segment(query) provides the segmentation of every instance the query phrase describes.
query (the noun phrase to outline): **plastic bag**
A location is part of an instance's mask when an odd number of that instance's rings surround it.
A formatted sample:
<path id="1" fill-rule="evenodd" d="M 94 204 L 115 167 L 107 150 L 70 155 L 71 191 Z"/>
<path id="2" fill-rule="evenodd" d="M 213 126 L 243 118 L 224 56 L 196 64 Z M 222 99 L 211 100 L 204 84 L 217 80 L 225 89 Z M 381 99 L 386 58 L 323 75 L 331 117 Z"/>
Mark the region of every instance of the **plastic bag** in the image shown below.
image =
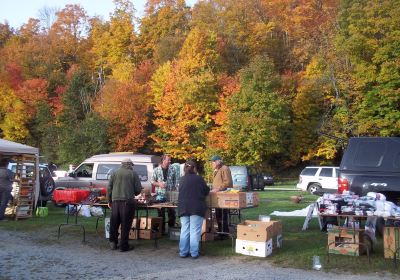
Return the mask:
<path id="1" fill-rule="evenodd" d="M 103 211 L 102 207 L 101 207 L 94 206 L 90 207 L 90 212 L 92 216 L 96 217 L 100 217 L 104 215 L 103 212 Z"/>
<path id="2" fill-rule="evenodd" d="M 91 214 L 89 205 L 83 205 L 80 207 L 79 214 L 80 216 L 87 217 L 91 217 Z"/>

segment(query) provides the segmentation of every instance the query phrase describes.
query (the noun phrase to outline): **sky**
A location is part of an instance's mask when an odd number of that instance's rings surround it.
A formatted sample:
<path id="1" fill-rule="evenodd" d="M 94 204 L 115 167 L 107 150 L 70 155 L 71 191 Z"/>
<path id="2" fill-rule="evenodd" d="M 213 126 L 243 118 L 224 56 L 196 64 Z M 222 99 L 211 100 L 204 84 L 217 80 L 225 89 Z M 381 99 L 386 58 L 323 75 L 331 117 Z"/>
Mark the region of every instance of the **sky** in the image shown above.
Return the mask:
<path id="1" fill-rule="evenodd" d="M 39 18 L 39 10 L 44 7 L 55 8 L 64 8 L 66 4 L 80 4 L 90 16 L 101 15 L 106 21 L 109 17 L 109 15 L 114 9 L 114 5 L 112 0 L 0 0 L 0 23 L 8 22 L 11 27 L 18 28 L 23 24 L 27 22 L 29 18 Z M 144 6 L 147 0 L 131 0 L 136 10 L 136 16 L 140 18 L 143 14 Z M 186 0 L 187 5 L 192 5 L 196 0 Z"/>

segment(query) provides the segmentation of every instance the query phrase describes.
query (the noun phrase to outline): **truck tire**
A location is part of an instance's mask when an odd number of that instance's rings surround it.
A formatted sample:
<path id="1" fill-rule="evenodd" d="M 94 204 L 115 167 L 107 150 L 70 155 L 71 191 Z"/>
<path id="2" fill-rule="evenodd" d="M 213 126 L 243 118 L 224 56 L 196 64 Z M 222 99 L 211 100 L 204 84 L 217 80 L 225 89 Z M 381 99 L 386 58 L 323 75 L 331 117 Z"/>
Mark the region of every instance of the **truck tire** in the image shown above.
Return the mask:
<path id="1" fill-rule="evenodd" d="M 46 178 L 41 182 L 40 183 L 40 188 L 42 196 L 46 197 L 51 195 L 53 192 L 55 188 L 55 184 L 54 180 L 50 177 L 51 178 Z"/>

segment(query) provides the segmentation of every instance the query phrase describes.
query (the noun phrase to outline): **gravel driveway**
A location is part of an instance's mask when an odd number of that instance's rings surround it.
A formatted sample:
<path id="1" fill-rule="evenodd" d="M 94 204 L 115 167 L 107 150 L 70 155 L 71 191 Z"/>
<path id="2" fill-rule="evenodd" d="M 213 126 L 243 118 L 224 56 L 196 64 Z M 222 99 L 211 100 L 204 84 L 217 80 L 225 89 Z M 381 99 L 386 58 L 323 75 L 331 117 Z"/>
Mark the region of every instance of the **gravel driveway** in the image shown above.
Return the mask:
<path id="1" fill-rule="evenodd" d="M 62 238 L 58 241 L 55 232 L 42 232 L 40 237 L 35 233 L 0 230 L 0 279 L 192 279 L 216 279 L 220 280 L 227 279 L 307 279 L 311 280 L 332 279 L 354 280 L 359 279 L 399 279 L 392 275 L 373 274 L 365 275 L 359 275 L 328 273 L 320 271 L 309 271 L 272 266 L 267 259 L 259 259 L 237 256 L 227 258 L 219 257 L 203 256 L 196 260 L 179 258 L 177 254 L 177 248 L 165 248 L 161 245 L 158 250 L 152 247 L 137 245 L 134 251 L 121 253 L 117 251 L 110 251 L 105 239 L 99 237 L 91 238 L 85 245 L 75 239 Z"/>

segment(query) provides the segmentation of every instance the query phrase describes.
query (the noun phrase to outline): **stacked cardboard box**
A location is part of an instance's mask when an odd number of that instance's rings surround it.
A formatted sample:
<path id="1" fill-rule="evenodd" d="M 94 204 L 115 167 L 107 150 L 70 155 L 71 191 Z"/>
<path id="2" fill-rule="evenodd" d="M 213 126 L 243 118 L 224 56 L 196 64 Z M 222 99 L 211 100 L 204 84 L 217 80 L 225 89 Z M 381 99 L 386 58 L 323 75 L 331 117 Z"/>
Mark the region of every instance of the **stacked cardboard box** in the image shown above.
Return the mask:
<path id="1" fill-rule="evenodd" d="M 129 233 L 129 239 L 135 240 L 138 239 L 153 239 L 160 238 L 162 234 L 161 229 L 162 217 L 142 217 L 138 220 L 134 218 L 132 223 L 132 227 Z M 109 236 L 109 218 L 105 218 L 107 219 L 105 227 L 106 227 L 106 238 L 110 237 Z M 139 232 L 139 237 L 138 235 Z"/>
<path id="2" fill-rule="evenodd" d="M 329 248 L 328 249 L 329 253 L 337 254 L 354 256 L 358 256 L 366 253 L 365 247 L 359 244 L 364 242 L 364 229 L 356 229 L 341 227 L 334 227 L 328 231 L 328 244 Z"/>
<path id="3" fill-rule="evenodd" d="M 396 250 L 399 250 L 397 253 L 396 258 L 400 260 L 400 231 L 400 227 L 385 227 L 384 230 L 383 238 L 384 242 L 384 257 L 393 259 L 395 256 Z"/>
<path id="4" fill-rule="evenodd" d="M 237 209 L 256 206 L 259 204 L 259 194 L 254 192 L 239 192 L 235 193 L 231 192 L 214 192 L 209 194 L 209 195 L 206 199 L 207 206 L 211 208 L 224 208 Z"/>
<path id="5" fill-rule="evenodd" d="M 214 221 L 210 218 L 205 218 L 207 219 L 204 219 L 201 232 L 201 241 L 205 242 L 208 241 L 212 241 L 214 240 L 215 232 L 216 232 L 214 224 L 212 222 Z M 207 217 L 211 216 L 207 213 L 206 216 Z"/>
<path id="6" fill-rule="evenodd" d="M 254 221 L 247 220 L 242 223 L 238 224 L 237 228 L 236 251 L 238 253 L 246 255 L 262 257 L 266 257 L 272 253 L 273 249 L 282 247 L 282 225 L 280 221 L 272 221 L 268 222 Z"/>

